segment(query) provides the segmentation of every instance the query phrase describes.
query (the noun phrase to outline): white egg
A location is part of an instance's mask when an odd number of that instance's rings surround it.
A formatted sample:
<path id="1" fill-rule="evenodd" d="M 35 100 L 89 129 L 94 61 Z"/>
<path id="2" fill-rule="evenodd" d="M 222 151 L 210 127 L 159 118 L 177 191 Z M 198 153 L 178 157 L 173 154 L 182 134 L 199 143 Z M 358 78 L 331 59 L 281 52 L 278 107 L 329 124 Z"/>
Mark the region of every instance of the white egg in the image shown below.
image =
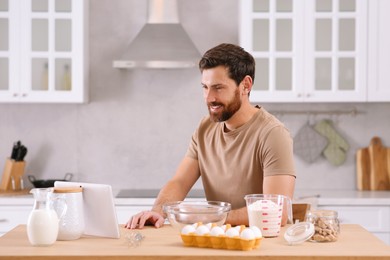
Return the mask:
<path id="1" fill-rule="evenodd" d="M 183 227 L 181 231 L 181 234 L 188 235 L 186 234 L 194 233 L 196 230 L 194 226 L 192 225 L 187 225 Z"/>
<path id="2" fill-rule="evenodd" d="M 208 229 L 211 230 L 212 228 L 213 223 L 209 223 L 205 224 Z"/>
<path id="3" fill-rule="evenodd" d="M 204 235 L 209 233 L 211 231 L 206 227 L 208 226 L 202 225 L 200 227 L 199 225 L 196 229 L 195 233 L 198 235 Z"/>
<path id="4" fill-rule="evenodd" d="M 231 237 L 235 237 L 239 236 L 239 231 L 237 229 L 233 228 L 229 228 L 226 232 L 226 236 Z"/>
<path id="5" fill-rule="evenodd" d="M 236 230 L 240 232 L 241 230 L 241 226 L 236 226 L 232 228 L 238 229 Z"/>
<path id="6" fill-rule="evenodd" d="M 255 239 L 255 234 L 253 230 L 249 228 L 245 228 L 240 234 L 240 237 L 244 239 L 250 240 Z"/>
<path id="7" fill-rule="evenodd" d="M 253 231 L 256 238 L 260 238 L 262 237 L 262 233 L 260 229 L 256 226 L 250 226 L 249 228 Z"/>
<path id="8" fill-rule="evenodd" d="M 230 224 L 226 224 L 221 226 L 225 232 L 230 228 L 231 228 L 231 225 Z"/>
<path id="9" fill-rule="evenodd" d="M 217 236 L 224 235 L 225 232 L 224 232 L 223 228 L 219 226 L 216 226 L 212 228 L 210 232 L 210 235 L 213 236 Z"/>
<path id="10" fill-rule="evenodd" d="M 196 223 L 192 224 L 192 226 L 196 229 L 199 225 L 199 223 Z"/>

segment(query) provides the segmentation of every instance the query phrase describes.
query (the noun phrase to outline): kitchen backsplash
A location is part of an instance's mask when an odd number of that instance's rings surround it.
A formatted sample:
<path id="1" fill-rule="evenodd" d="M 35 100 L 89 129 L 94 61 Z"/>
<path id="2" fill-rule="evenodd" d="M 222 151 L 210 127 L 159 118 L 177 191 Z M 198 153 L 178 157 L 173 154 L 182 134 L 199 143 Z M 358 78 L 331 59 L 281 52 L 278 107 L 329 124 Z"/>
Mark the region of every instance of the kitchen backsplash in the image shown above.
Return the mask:
<path id="1" fill-rule="evenodd" d="M 75 180 L 91 182 L 108 183 L 115 189 L 138 189 L 143 188 L 158 189 L 171 177 L 187 148 L 192 133 L 200 120 L 207 112 L 202 96 L 199 71 L 195 69 L 167 70 L 129 70 L 123 71 L 112 68 L 112 62 L 141 28 L 146 21 L 146 1 L 128 0 L 102 0 L 90 2 L 90 18 L 89 50 L 90 54 L 89 103 L 80 105 L 38 104 L 0 104 L 0 170 L 2 170 L 15 140 L 20 140 L 30 149 L 26 159 L 26 174 L 34 175 L 37 179 L 62 178 L 68 172 L 75 173 Z M 288 111 L 333 110 L 348 111 L 354 108 L 363 113 L 355 115 L 326 115 L 308 116 L 304 114 L 278 114 L 279 119 L 284 122 L 294 137 L 304 124 L 318 122 L 323 119 L 331 120 L 334 128 L 345 140 L 349 146 L 345 160 L 339 167 L 334 165 L 321 155 L 311 164 L 296 155 L 297 181 L 297 189 L 346 189 L 351 190 L 356 188 L 356 169 L 355 154 L 357 149 L 367 146 L 374 135 L 381 137 L 384 146 L 390 146 L 390 122 L 386 116 L 390 110 L 390 104 L 385 103 L 371 104 L 347 104 L 260 104 L 269 110 Z M 179 6 L 180 18 L 184 27 L 201 53 L 221 42 L 238 43 L 238 0 L 227 0 L 199 1 L 181 0 Z M 203 29 L 199 30 L 200 21 Z"/>

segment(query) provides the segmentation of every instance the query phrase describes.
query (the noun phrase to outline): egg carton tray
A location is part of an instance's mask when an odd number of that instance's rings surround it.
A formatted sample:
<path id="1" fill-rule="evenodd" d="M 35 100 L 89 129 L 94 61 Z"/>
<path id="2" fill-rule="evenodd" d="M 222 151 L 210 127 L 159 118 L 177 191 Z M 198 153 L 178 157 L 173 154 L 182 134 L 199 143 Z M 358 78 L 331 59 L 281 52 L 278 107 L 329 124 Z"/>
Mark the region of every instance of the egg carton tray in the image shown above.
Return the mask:
<path id="1" fill-rule="evenodd" d="M 185 246 L 193 247 L 210 248 L 219 249 L 238 250 L 242 250 L 247 251 L 258 248 L 260 245 L 262 238 L 250 239 L 243 239 L 238 237 L 216 236 L 205 235 L 189 234 L 181 234 L 182 241 Z"/>

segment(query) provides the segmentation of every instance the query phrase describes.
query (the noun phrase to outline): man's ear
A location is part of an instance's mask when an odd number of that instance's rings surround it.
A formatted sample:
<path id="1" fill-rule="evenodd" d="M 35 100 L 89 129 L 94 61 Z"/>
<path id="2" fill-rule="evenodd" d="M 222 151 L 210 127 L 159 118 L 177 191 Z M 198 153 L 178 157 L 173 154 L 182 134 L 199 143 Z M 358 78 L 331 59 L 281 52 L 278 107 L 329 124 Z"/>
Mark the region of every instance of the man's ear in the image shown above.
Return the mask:
<path id="1" fill-rule="evenodd" d="M 243 80 L 242 82 L 244 86 L 244 92 L 247 94 L 251 91 L 252 87 L 253 80 L 252 79 L 249 75 L 246 75 Z"/>

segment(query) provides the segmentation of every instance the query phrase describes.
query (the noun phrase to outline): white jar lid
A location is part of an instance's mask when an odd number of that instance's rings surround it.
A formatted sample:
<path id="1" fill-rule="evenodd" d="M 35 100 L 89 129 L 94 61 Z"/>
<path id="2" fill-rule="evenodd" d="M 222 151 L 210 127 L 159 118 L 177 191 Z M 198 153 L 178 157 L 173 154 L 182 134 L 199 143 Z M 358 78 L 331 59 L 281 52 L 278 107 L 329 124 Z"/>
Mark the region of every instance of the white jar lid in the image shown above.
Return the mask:
<path id="1" fill-rule="evenodd" d="M 311 238 L 314 234 L 315 233 L 315 229 L 313 224 L 309 222 L 300 222 L 296 224 L 295 224 L 290 227 L 285 231 L 284 236 L 285 240 L 287 241 L 289 245 L 293 245 L 300 244 L 306 241 Z"/>

